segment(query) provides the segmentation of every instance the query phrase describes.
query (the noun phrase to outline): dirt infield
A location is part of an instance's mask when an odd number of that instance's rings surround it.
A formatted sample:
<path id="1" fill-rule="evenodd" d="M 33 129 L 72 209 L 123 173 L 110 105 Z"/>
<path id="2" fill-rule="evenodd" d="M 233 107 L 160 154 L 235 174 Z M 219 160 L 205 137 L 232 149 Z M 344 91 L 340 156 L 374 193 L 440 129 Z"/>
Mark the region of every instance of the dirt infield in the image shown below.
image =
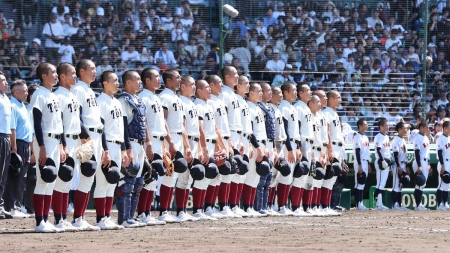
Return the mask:
<path id="1" fill-rule="evenodd" d="M 117 231 L 81 232 L 70 232 L 55 234 L 40 234 L 32 232 L 35 219 L 13 220 L 0 220 L 0 252 L 147 252 L 269 252 L 409 252 L 447 252 L 450 230 L 450 212 L 436 211 L 419 212 L 415 211 L 358 211 L 352 210 L 343 213 L 342 217 L 310 217 L 306 218 L 288 217 L 278 217 L 231 219 L 212 222 L 202 222 L 175 224 Z M 87 216 L 88 221 L 93 222 L 95 213 L 90 212 Z"/>

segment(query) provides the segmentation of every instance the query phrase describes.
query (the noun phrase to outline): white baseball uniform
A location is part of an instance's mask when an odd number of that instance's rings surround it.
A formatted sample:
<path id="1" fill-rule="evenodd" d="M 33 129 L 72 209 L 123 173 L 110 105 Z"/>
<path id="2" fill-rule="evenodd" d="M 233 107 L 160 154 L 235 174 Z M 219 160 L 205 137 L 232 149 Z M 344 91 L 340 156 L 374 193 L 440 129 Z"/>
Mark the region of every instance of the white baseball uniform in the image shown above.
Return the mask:
<path id="1" fill-rule="evenodd" d="M 298 115 L 298 119 L 300 122 L 301 149 L 303 155 L 308 161 L 309 168 L 311 167 L 312 155 L 311 149 L 313 142 L 313 126 L 311 118 L 312 118 L 312 114 L 307 104 L 302 101 L 298 101 L 294 106 L 296 108 Z M 295 178 L 292 185 L 299 188 L 306 188 L 307 184 L 308 177 L 303 176 L 299 178 Z"/>
<path id="2" fill-rule="evenodd" d="M 439 159 L 439 163 L 437 169 L 439 173 L 440 171 L 440 166 L 443 165 L 445 171 L 450 172 L 450 141 L 449 137 L 443 134 L 437 139 L 436 147 L 437 145 L 436 156 L 439 158 L 438 153 L 438 151 L 442 151 L 442 160 Z M 450 184 L 447 184 L 443 182 L 440 176 L 438 177 L 439 183 L 438 190 L 446 191 L 450 190 L 449 189 Z"/>
<path id="3" fill-rule="evenodd" d="M 322 161 L 320 159 L 324 151 L 323 149 L 323 145 L 321 135 L 320 137 L 322 127 L 321 124 L 319 116 L 318 118 L 318 113 L 316 113 L 316 115 L 312 114 L 311 118 L 313 134 L 313 138 L 312 151 L 314 155 L 314 159 L 317 163 L 318 162 Z M 312 180 L 312 187 L 315 188 L 319 188 L 321 187 L 324 180 L 314 180 L 316 179 Z"/>
<path id="4" fill-rule="evenodd" d="M 176 149 L 181 153 L 184 154 L 184 147 L 182 137 L 182 133 L 184 130 L 184 114 L 183 105 L 179 97 L 170 89 L 166 88 L 159 95 L 163 109 L 168 110 L 167 123 L 170 133 Z M 175 187 L 176 181 L 178 177 L 178 173 L 174 172 L 171 176 L 164 176 L 161 183 L 168 187 Z M 166 141 L 164 146 L 169 147 L 169 145 Z"/>
<path id="5" fill-rule="evenodd" d="M 231 140 L 234 146 L 233 148 L 239 150 L 239 146 L 241 142 L 241 136 L 243 128 L 242 123 L 241 116 L 242 114 L 240 102 L 239 98 L 240 96 L 234 93 L 234 91 L 229 87 L 224 85 L 221 93 L 218 97 L 224 104 L 226 108 L 227 112 L 229 129 L 230 129 Z M 232 180 L 232 178 L 238 179 L 240 179 L 240 175 L 227 175 L 222 177 L 222 181 L 225 183 L 230 183 Z"/>
<path id="6" fill-rule="evenodd" d="M 224 140 L 225 146 L 228 147 L 227 142 L 231 135 L 229 127 L 228 116 L 226 108 L 223 102 L 216 96 L 211 94 L 211 99 L 206 102 L 214 109 L 215 115 L 215 122 L 218 129 L 221 133 Z M 211 186 L 219 186 L 221 181 L 222 181 L 223 176 L 219 174 L 216 178 L 211 180 L 210 183 Z"/>
<path id="7" fill-rule="evenodd" d="M 32 107 L 38 109 L 42 114 L 42 120 L 40 123 L 42 130 L 44 144 L 48 158 L 54 161 L 57 170 L 59 169 L 60 161 L 60 147 L 59 149 L 60 140 L 54 136 L 63 134 L 63 124 L 61 116 L 61 110 L 58 97 L 51 91 L 44 87 L 40 88 L 41 89 L 36 90 L 32 97 L 31 104 Z M 56 181 L 56 180 L 52 183 L 47 183 L 42 180 L 40 174 L 40 169 L 36 169 L 36 176 L 37 180 L 34 194 L 43 195 L 52 195 Z M 33 148 L 36 159 L 39 158 L 40 149 L 36 138 L 33 142 Z"/>
<path id="8" fill-rule="evenodd" d="M 428 171 L 430 152 L 430 143 L 428 137 L 418 133 L 414 138 L 413 142 L 415 153 L 419 150 L 419 155 L 420 157 L 415 156 L 415 160 L 413 164 L 413 169 L 415 174 L 420 166 L 422 169 L 422 173 L 427 181 L 428 175 Z M 423 190 L 426 185 L 426 181 L 425 183 L 424 185 L 420 187 L 416 185 L 415 189 Z"/>
<path id="9" fill-rule="evenodd" d="M 198 158 L 198 154 L 199 150 L 198 150 L 200 134 L 199 127 L 199 116 L 197 111 L 197 107 L 190 98 L 184 96 L 180 96 L 180 99 L 183 104 L 183 108 L 185 116 L 186 122 L 186 133 L 188 136 L 188 140 L 192 154 L 194 158 Z M 189 189 L 193 181 L 192 177 L 190 175 L 190 170 L 188 169 L 183 173 L 178 175 L 177 188 L 184 189 Z"/>
<path id="10" fill-rule="evenodd" d="M 124 126 L 122 110 L 122 106 L 119 100 L 104 93 L 102 93 L 97 97 L 97 101 L 100 111 L 100 116 L 104 121 L 104 128 L 107 146 L 105 150 L 109 150 L 110 159 L 117 164 L 120 172 L 122 160 L 122 144 L 124 141 Z M 96 187 L 94 193 L 94 198 L 114 197 L 115 184 L 109 184 L 106 180 L 105 175 L 101 172 L 98 173 L 96 173 Z"/>
<path id="11" fill-rule="evenodd" d="M 81 143 L 79 138 L 79 134 L 81 133 L 79 104 L 78 103 L 75 96 L 66 88 L 60 86 L 54 93 L 58 97 L 61 110 L 63 114 L 63 126 L 65 138 L 66 146 L 69 152 L 69 156 L 73 158 L 75 162 L 74 171 L 73 177 L 71 181 L 67 182 L 62 181 L 59 177 L 57 178 L 54 190 L 63 193 L 68 193 L 73 185 L 73 181 L 77 181 L 75 182 L 78 183 L 80 170 L 79 165 L 80 165 L 79 161 L 76 156 L 76 149 Z"/>
<path id="12" fill-rule="evenodd" d="M 159 97 L 154 94 L 149 90 L 145 89 L 140 92 L 138 96 L 146 107 L 147 108 L 146 113 L 147 125 L 150 136 L 150 140 L 152 144 L 153 152 L 163 157 L 163 144 L 164 138 L 167 134 L 166 126 L 166 122 L 164 117 L 164 113 L 161 101 Z M 144 187 L 147 190 L 152 191 L 156 191 L 158 181 L 154 181 Z"/>
<path id="13" fill-rule="evenodd" d="M 241 116 L 242 128 L 241 137 L 240 139 L 244 148 L 244 154 L 248 156 L 249 156 L 249 143 L 251 136 L 252 132 L 253 134 L 251 118 L 249 112 L 249 107 L 246 100 L 242 97 L 242 96 L 238 95 L 237 96 L 241 111 Z M 237 184 L 243 184 L 247 175 L 247 174 L 243 175 L 239 175 L 237 174 L 232 176 L 232 182 L 236 183 Z"/>
<path id="14" fill-rule="evenodd" d="M 377 183 L 376 188 L 382 190 L 384 190 L 389 174 L 389 170 L 387 169 L 382 170 L 379 166 L 379 160 L 382 159 L 386 159 L 391 160 L 391 153 L 389 136 L 385 134 L 379 133 L 375 136 L 374 141 L 375 156 L 376 158 L 375 163 L 376 173 Z M 377 151 L 379 147 L 380 148 L 381 158 L 378 151 Z"/>
<path id="15" fill-rule="evenodd" d="M 329 128 L 330 134 L 330 138 L 327 142 L 331 141 L 333 151 L 333 155 L 335 159 L 337 159 L 342 164 L 343 158 L 342 154 L 345 154 L 344 145 L 344 140 L 342 132 L 342 129 L 340 121 L 339 116 L 336 111 L 329 107 L 326 107 L 323 111 L 326 122 L 327 128 L 327 132 Z M 337 178 L 337 174 L 331 179 L 325 180 L 322 187 L 332 190 L 333 186 Z"/>
<path id="16" fill-rule="evenodd" d="M 199 118 L 200 122 L 202 123 L 206 141 L 208 152 L 209 157 L 213 157 L 214 153 L 215 143 L 217 139 L 216 129 L 215 114 L 210 104 L 209 104 L 203 100 L 197 98 L 194 103 L 197 107 L 197 111 Z M 211 180 L 205 177 L 205 178 L 199 181 L 194 181 L 194 187 L 202 190 L 206 190 Z"/>
<path id="17" fill-rule="evenodd" d="M 263 152 L 264 148 L 267 144 L 267 135 L 265 126 L 264 113 L 260 107 L 252 102 L 248 101 L 249 110 L 249 114 L 251 118 L 252 124 L 253 133 L 259 144 Z M 257 154 L 255 150 L 252 158 L 250 158 L 250 167 L 245 180 L 245 184 L 251 186 L 252 188 L 256 188 L 260 180 L 260 176 L 256 173 L 256 160 Z"/>
<path id="18" fill-rule="evenodd" d="M 284 157 L 288 157 L 288 150 L 289 152 L 288 144 L 291 148 L 295 155 L 297 148 L 297 143 L 301 142 L 300 136 L 300 132 L 298 120 L 298 113 L 296 108 L 287 101 L 283 100 L 278 107 L 281 113 L 284 123 L 287 123 L 287 127 L 285 124 L 285 129 L 288 129 L 285 132 L 289 139 L 286 139 L 286 144 L 283 148 Z M 290 163 L 290 167 L 291 171 L 290 175 L 286 176 L 286 177 L 280 175 L 279 182 L 285 185 L 290 185 L 293 181 L 293 172 L 295 167 L 295 163 Z"/>
<path id="19" fill-rule="evenodd" d="M 391 166 L 393 175 L 393 191 L 397 192 L 401 192 L 402 188 L 402 187 L 398 173 L 398 170 L 399 166 L 402 170 L 402 171 L 406 172 L 406 165 L 408 161 L 407 156 L 406 143 L 405 139 L 398 136 L 395 136 L 391 144 L 393 154 L 394 153 L 398 153 L 398 156 L 393 165 Z"/>
<path id="20" fill-rule="evenodd" d="M 97 170 L 101 168 L 102 147 L 101 138 L 101 133 L 98 132 L 103 130 L 103 125 L 100 119 L 100 111 L 98 105 L 96 101 L 96 97 L 94 91 L 83 81 L 79 80 L 76 84 L 71 90 L 71 91 L 75 96 L 79 105 L 81 108 L 81 116 L 82 124 L 88 132 L 92 140 L 94 155 L 96 159 L 97 165 Z M 77 190 L 86 193 L 90 191 L 95 177 L 94 176 L 88 177 L 85 176 L 80 173 L 80 179 Z"/>
<path id="21" fill-rule="evenodd" d="M 280 157 L 284 157 L 283 149 L 286 142 L 286 136 L 283 119 L 282 115 L 280 111 L 276 105 L 269 103 L 269 106 L 273 109 L 275 116 L 275 147 L 277 151 L 278 156 Z M 276 186 L 281 175 L 277 170 L 273 168 L 272 171 L 272 179 L 271 183 L 269 187 L 271 188 Z"/>
<path id="22" fill-rule="evenodd" d="M 358 166 L 361 165 L 362 169 L 365 173 L 367 177 L 368 175 L 368 169 L 370 158 L 370 151 L 369 140 L 367 136 L 362 134 L 358 132 L 358 134 L 354 137 L 353 142 L 353 152 L 355 159 L 354 158 L 355 178 L 355 188 L 359 190 L 364 190 L 364 188 L 365 184 L 359 184 L 357 180 L 358 170 Z M 358 157 L 356 150 L 359 149 L 359 155 Z M 359 162 L 357 161 L 360 160 Z"/>

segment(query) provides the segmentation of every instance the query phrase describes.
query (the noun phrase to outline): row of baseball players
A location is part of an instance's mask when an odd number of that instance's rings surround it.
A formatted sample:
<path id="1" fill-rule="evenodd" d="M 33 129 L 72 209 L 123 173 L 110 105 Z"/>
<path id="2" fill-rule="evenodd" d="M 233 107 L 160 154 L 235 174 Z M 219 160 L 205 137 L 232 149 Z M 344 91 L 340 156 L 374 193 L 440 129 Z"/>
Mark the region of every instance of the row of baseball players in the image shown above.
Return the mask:
<path id="1" fill-rule="evenodd" d="M 405 137 L 407 134 L 407 125 L 401 121 L 396 125 L 395 130 L 398 134 L 391 141 L 387 133 L 389 129 L 388 121 L 384 118 L 380 118 L 378 121 L 379 132 L 374 139 L 376 179 L 377 179 L 376 189 L 374 195 L 377 210 L 390 210 L 383 203 L 382 198 L 384 189 L 391 169 L 393 174 L 393 182 L 392 197 L 394 210 L 410 210 L 402 205 L 402 189 L 404 185 L 408 185 L 410 181 L 410 177 L 407 168 L 408 161 Z M 422 196 L 428 176 L 431 171 L 430 162 L 430 151 L 429 128 L 427 122 L 418 123 L 418 133 L 413 136 L 412 141 L 414 148 L 414 160 L 412 164 L 412 168 L 414 173 L 415 186 L 414 195 L 414 209 L 420 211 L 429 210 L 422 205 Z M 355 169 L 355 198 L 358 210 L 369 210 L 362 204 L 363 196 L 363 192 L 369 170 L 370 154 L 369 140 L 364 134 L 368 127 L 367 121 L 361 119 L 357 122 L 358 130 L 353 139 L 353 148 L 355 159 L 354 167 Z M 450 131 L 450 122 L 446 118 L 443 123 L 442 133 L 438 134 L 436 153 L 439 161 L 438 170 L 440 176 L 438 177 L 439 183 L 436 194 L 438 206 L 438 210 L 449 210 L 448 199 L 448 194 L 450 179 L 450 166 L 449 162 L 450 152 L 450 141 L 449 137 Z"/>
<path id="2" fill-rule="evenodd" d="M 155 69 L 145 69 L 140 76 L 134 70 L 123 74 L 124 92 L 118 100 L 113 95 L 118 91 L 119 81 L 115 72 L 104 72 L 101 77 L 103 92 L 97 99 L 89 85 L 96 77 L 95 66 L 90 60 L 82 60 L 74 67 L 64 62 L 57 67 L 45 62 L 38 67 L 38 74 L 43 87 L 35 92 L 31 101 L 36 139 L 32 144 L 40 169 L 36 170 L 37 182 L 33 199 L 36 223 L 35 231 L 50 232 L 81 229 L 88 230 L 113 229 L 191 220 L 266 215 L 273 212 L 271 208 L 276 190 L 280 214 L 306 215 L 310 213 L 321 212 L 338 215 L 329 208 L 332 187 L 341 170 L 343 147 L 339 118 L 335 111 L 340 102 L 340 94 L 333 90 L 326 95 L 320 91 L 313 97 L 307 84 L 296 87 L 292 82 L 285 83 L 280 89 L 274 88 L 274 96 L 269 85 L 249 84 L 245 77 L 239 77 L 234 67 L 226 67 L 222 70 L 225 86 L 218 76 L 210 76 L 205 80 L 196 81 L 190 76 L 180 77 L 177 71 L 172 70 L 162 73 L 166 89 L 156 97 L 155 92 L 161 85 L 159 74 Z M 76 157 L 77 147 L 89 142 L 93 147 L 93 162 L 80 163 L 75 158 L 75 174 L 79 170 L 74 200 L 74 219 L 72 223 L 66 221 L 67 196 L 73 182 L 51 169 L 64 162 L 69 157 Z M 144 183 L 142 175 L 145 156 L 156 167 L 164 154 L 174 158 L 175 172 Z M 248 163 L 240 166 L 243 172 L 247 166 L 248 173 L 232 173 L 229 165 L 214 169 L 210 158 L 219 150 L 224 150 L 231 155 L 241 155 Z M 91 225 L 83 218 L 95 176 L 96 182 L 94 196 L 97 218 L 96 226 Z M 151 217 L 150 211 L 153 195 L 158 187 L 160 198 L 160 214 L 157 220 Z M 112 167 L 137 167 L 137 172 L 129 177 L 120 169 L 120 180 L 116 183 Z M 321 177 L 308 171 L 314 158 L 318 161 L 315 166 L 323 168 L 328 161 L 334 162 Z M 193 180 L 194 215 L 187 214 L 186 205 Z M 114 194 L 119 212 L 118 225 L 110 219 Z M 193 163 L 196 159 L 204 165 L 201 175 L 193 174 Z M 175 187 L 177 215 L 171 215 L 169 209 Z M 47 221 L 51 204 L 53 208 L 56 226 Z M 286 206 L 290 190 L 293 210 L 289 210 Z M 52 89 L 59 77 L 60 86 L 53 94 Z M 242 195 L 245 210 L 239 209 L 239 202 Z M 268 163 L 279 169 L 267 172 Z M 218 196 L 220 211 L 213 207 Z M 321 101 L 326 104 L 327 98 L 329 106 L 322 111 Z M 144 83 L 144 90 L 138 94 L 142 79 Z M 308 160 L 299 166 L 302 156 Z M 281 157 L 285 157 L 284 166 L 280 166 Z M 298 97 L 300 101 L 295 105 L 291 105 Z M 190 99 L 194 94 L 196 98 L 195 103 Z M 138 218 L 133 218 L 137 208 Z M 248 92 L 248 101 L 243 100 Z M 303 208 L 298 207 L 303 199 Z M 180 96 L 175 95 L 179 88 Z M 80 80 L 75 84 L 77 75 Z"/>

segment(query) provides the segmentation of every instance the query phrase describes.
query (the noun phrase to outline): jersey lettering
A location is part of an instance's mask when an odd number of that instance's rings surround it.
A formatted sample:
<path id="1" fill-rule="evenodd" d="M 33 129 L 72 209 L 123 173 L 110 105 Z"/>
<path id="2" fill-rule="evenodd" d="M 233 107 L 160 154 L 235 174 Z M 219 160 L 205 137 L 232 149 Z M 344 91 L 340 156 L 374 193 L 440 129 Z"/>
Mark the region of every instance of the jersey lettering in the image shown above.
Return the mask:
<path id="1" fill-rule="evenodd" d="M 221 108 L 218 108 L 217 111 L 220 117 L 221 115 L 222 117 L 222 112 Z"/>
<path id="2" fill-rule="evenodd" d="M 91 94 L 91 97 L 87 99 L 87 103 L 89 107 L 96 107 L 98 106 L 96 101 L 95 96 L 94 98 Z"/>
<path id="3" fill-rule="evenodd" d="M 447 149 L 450 147 L 450 143 L 447 143 L 445 146 L 446 150 Z"/>
<path id="4" fill-rule="evenodd" d="M 242 115 L 244 116 L 248 116 L 248 108 L 244 108 L 243 110 L 242 108 Z"/>
<path id="5" fill-rule="evenodd" d="M 197 116 L 197 112 L 194 108 L 193 110 L 189 110 L 189 114 L 191 117 L 192 118 L 196 118 Z"/>
<path id="6" fill-rule="evenodd" d="M 114 120 L 115 119 L 121 117 L 122 117 L 122 113 L 120 109 L 114 108 L 115 109 L 110 111 L 112 112 L 110 112 Z"/>
<path id="7" fill-rule="evenodd" d="M 333 123 L 336 128 L 339 124 L 339 120 L 333 120 Z"/>
<path id="8" fill-rule="evenodd" d="M 67 105 L 69 110 L 70 110 L 70 113 L 75 112 L 78 110 L 78 106 L 79 107 L 77 102 L 73 100 L 72 99 L 72 103 L 70 103 Z"/>
<path id="9" fill-rule="evenodd" d="M 154 112 L 155 113 L 160 112 L 160 106 L 158 104 L 154 104 L 151 106 Z"/>
<path id="10" fill-rule="evenodd" d="M 52 114 L 54 111 L 57 112 L 59 111 L 59 103 L 53 100 L 52 103 L 47 104 L 47 106 Z"/>
<path id="11" fill-rule="evenodd" d="M 308 123 L 309 121 L 310 123 L 311 119 L 312 114 L 309 114 L 305 115 L 305 118 Z"/>
<path id="12" fill-rule="evenodd" d="M 240 107 L 239 102 L 238 100 L 234 100 L 233 102 L 232 100 L 232 105 L 234 109 L 239 108 Z"/>

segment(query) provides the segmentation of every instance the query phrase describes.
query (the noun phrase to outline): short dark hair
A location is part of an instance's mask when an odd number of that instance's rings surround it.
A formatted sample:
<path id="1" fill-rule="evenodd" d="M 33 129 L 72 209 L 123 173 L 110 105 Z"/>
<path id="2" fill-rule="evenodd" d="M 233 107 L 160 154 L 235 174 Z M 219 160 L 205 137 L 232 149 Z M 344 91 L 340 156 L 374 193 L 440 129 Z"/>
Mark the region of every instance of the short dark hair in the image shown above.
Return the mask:
<path id="1" fill-rule="evenodd" d="M 295 86 L 294 82 L 289 81 L 287 82 L 286 82 L 281 85 L 281 90 L 283 94 L 286 90 L 288 93 L 291 86 Z"/>
<path id="2" fill-rule="evenodd" d="M 450 121 L 445 121 L 443 124 L 443 128 L 447 128 L 450 127 Z"/>
<path id="3" fill-rule="evenodd" d="M 31 101 L 31 97 L 38 88 L 39 90 L 39 85 L 33 84 L 32 84 L 28 86 L 28 95 L 26 100 L 29 104 Z"/>
<path id="4" fill-rule="evenodd" d="M 144 84 L 145 87 L 145 81 L 148 77 L 151 81 L 152 77 L 152 71 L 157 71 L 156 69 L 152 68 L 145 68 L 141 73 L 141 79 Z"/>
<path id="5" fill-rule="evenodd" d="M 167 81 L 168 79 L 174 77 L 172 76 L 176 76 L 175 75 L 176 70 L 172 69 L 168 70 L 167 70 L 163 72 L 163 80 L 164 84 L 168 85 L 167 84 Z"/>
<path id="6" fill-rule="evenodd" d="M 102 88 L 104 88 L 103 82 L 108 81 L 111 77 L 112 74 L 114 74 L 114 72 L 109 70 L 107 70 L 103 72 L 100 78 L 100 83 L 101 81 Z"/>
<path id="7" fill-rule="evenodd" d="M 90 62 L 92 62 L 91 60 L 87 59 L 82 59 L 77 63 L 76 68 L 76 74 L 79 78 L 80 76 L 80 71 L 81 69 L 86 70 L 88 67 Z"/>
<path id="8" fill-rule="evenodd" d="M 39 79 L 41 82 L 43 81 L 42 76 L 44 74 L 48 74 L 49 70 L 50 70 L 50 66 L 52 66 L 53 65 L 47 62 L 43 62 L 45 63 L 40 63 L 37 68 L 37 75 Z"/>
<path id="9" fill-rule="evenodd" d="M 26 86 L 27 85 L 26 81 L 22 79 L 17 79 L 19 80 L 16 80 L 11 84 L 10 89 L 12 93 L 13 89 L 17 86 L 24 85 Z"/>
<path id="10" fill-rule="evenodd" d="M 56 70 L 58 75 L 58 76 L 62 74 L 67 74 L 69 70 L 72 65 L 66 62 L 64 62 L 59 64 Z"/>
<path id="11" fill-rule="evenodd" d="M 380 127 L 384 125 L 388 122 L 386 118 L 382 117 L 378 119 L 378 127 Z"/>
<path id="12" fill-rule="evenodd" d="M 127 81 L 132 79 L 133 75 L 133 73 L 137 73 L 136 71 L 132 70 L 127 70 L 122 76 L 122 81 L 124 86 L 125 86 Z"/>
<path id="13" fill-rule="evenodd" d="M 363 123 L 367 121 L 364 119 L 359 119 L 357 122 L 358 129 L 365 124 Z"/>
<path id="14" fill-rule="evenodd" d="M 404 122 L 400 122 L 398 123 L 397 123 L 395 127 L 395 131 L 398 132 L 400 129 L 405 127 L 405 123 Z"/>

